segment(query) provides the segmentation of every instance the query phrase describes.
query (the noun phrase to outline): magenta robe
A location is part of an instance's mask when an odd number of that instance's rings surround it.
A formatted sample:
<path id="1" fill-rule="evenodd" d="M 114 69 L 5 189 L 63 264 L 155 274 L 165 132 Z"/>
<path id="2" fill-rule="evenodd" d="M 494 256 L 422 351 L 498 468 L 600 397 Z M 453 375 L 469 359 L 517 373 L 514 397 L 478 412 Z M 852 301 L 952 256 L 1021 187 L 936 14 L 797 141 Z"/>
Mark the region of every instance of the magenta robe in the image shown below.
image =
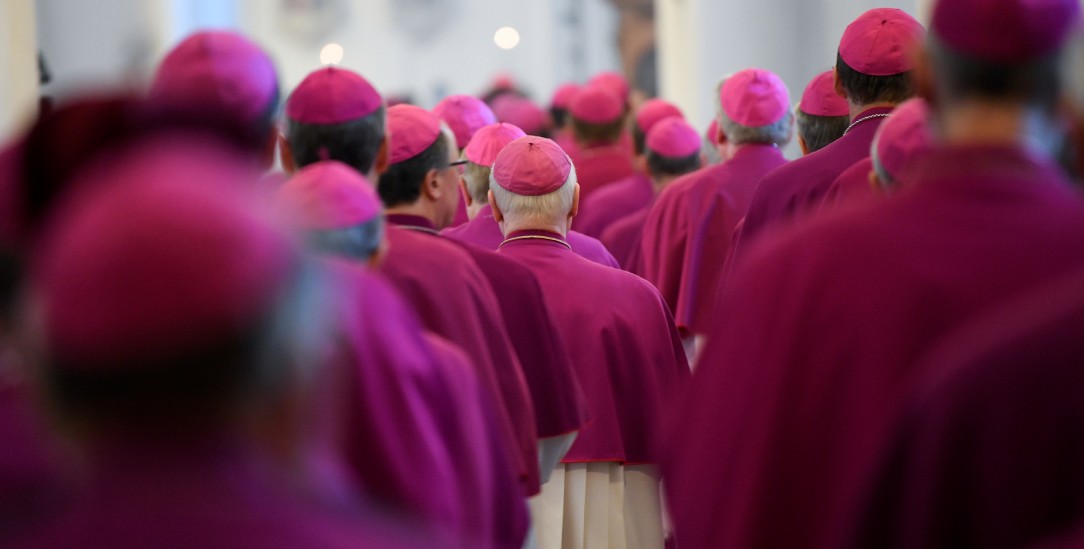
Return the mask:
<path id="1" fill-rule="evenodd" d="M 490 283 L 499 303 L 504 323 L 521 364 L 534 407 L 536 422 L 536 433 L 539 438 L 558 436 L 578 430 L 587 420 L 583 393 L 573 375 L 569 353 L 546 303 L 537 279 L 529 270 L 517 262 L 476 246 L 455 242 L 469 254 Z M 432 223 L 423 217 L 399 215 L 393 215 L 388 217 L 391 223 L 433 229 Z"/>
<path id="2" fill-rule="evenodd" d="M 635 173 L 632 152 L 626 141 L 620 141 L 610 145 L 602 145 L 576 149 L 575 155 L 569 154 L 574 165 L 580 189 L 581 211 L 585 213 L 584 205 L 588 202 L 588 198 L 597 191 L 610 184 L 631 176 Z"/>
<path id="3" fill-rule="evenodd" d="M 607 227 L 618 220 L 638 212 L 649 207 L 655 198 L 654 186 L 649 178 L 639 171 L 630 176 L 599 189 L 588 200 L 581 199 L 580 213 L 574 220 L 573 225 L 577 231 L 599 239 Z"/>
<path id="4" fill-rule="evenodd" d="M 599 238 L 618 261 L 623 270 L 636 273 L 642 261 L 641 245 L 643 233 L 643 228 L 649 214 L 649 208 L 644 208 L 637 212 L 619 219 L 609 225 Z"/>
<path id="5" fill-rule="evenodd" d="M 552 240 L 533 238 L 506 241 L 498 253 L 520 261 L 535 273 L 570 351 L 574 369 L 586 396 L 592 420 L 581 430 L 563 462 L 583 462 L 602 461 L 633 464 L 654 462 L 655 426 L 669 403 L 669 398 L 689 372 L 680 340 L 667 309 L 656 291 L 642 279 L 619 270 L 599 266 L 573 253 L 556 233 L 541 231 L 523 231 L 509 236 L 543 236 Z"/>
<path id="6" fill-rule="evenodd" d="M 872 158 L 868 157 L 857 162 L 842 172 L 830 186 L 823 199 L 820 207 L 821 211 L 837 208 L 843 206 L 852 201 L 869 199 L 882 196 L 881 192 L 873 187 L 869 180 L 869 175 L 873 168 Z"/>
<path id="7" fill-rule="evenodd" d="M 919 367 L 922 371 L 907 402 L 906 411 L 895 427 L 892 442 L 878 464 L 876 481 L 853 515 L 855 526 L 846 530 L 844 547 L 923 548 L 978 547 L 994 549 L 1024 547 L 1059 534 L 1084 520 L 1084 356 L 1084 270 L 1079 270 L 1014 298 L 947 337 Z"/>
<path id="8" fill-rule="evenodd" d="M 683 548 L 792 547 L 828 547 L 829 533 L 850 514 L 899 409 L 903 388 L 915 373 L 914 363 L 936 338 L 976 312 L 1015 292 L 1084 261 L 1084 206 L 1056 166 L 1012 147 L 974 147 L 945 149 L 922 159 L 923 165 L 893 199 L 860 204 L 765 238 L 735 265 L 718 306 L 726 312 L 712 329 L 684 408 L 675 416 L 670 451 L 665 466 L 677 534 Z"/>
<path id="9" fill-rule="evenodd" d="M 6 379 L 7 372 L 0 372 L 0 459 L 0 546 L 5 546 L 49 517 L 66 498 L 66 478 L 61 475 L 58 448 L 43 414 L 33 406 L 29 388 L 26 382 Z M 2 368 L 7 371 L 11 366 L 5 363 Z"/>
<path id="10" fill-rule="evenodd" d="M 859 123 L 843 136 L 821 149 L 790 162 L 786 167 L 769 173 L 761 179 L 749 210 L 740 245 L 744 246 L 767 228 L 778 223 L 791 221 L 816 209 L 827 190 L 841 173 L 856 162 L 868 156 L 876 131 L 885 117 L 874 117 Z M 875 115 L 891 113 L 892 108 L 878 107 L 864 111 L 853 120 Z"/>
<path id="11" fill-rule="evenodd" d="M 472 244 L 490 250 L 496 250 L 504 238 L 499 226 L 494 217 L 490 205 L 485 205 L 474 219 L 463 225 L 441 231 L 442 235 L 457 241 Z M 610 252 L 595 238 L 584 235 L 576 231 L 570 231 L 568 237 L 569 242 L 575 252 L 585 258 L 605 266 L 618 268 L 619 264 Z"/>
<path id="12" fill-rule="evenodd" d="M 474 539 L 480 545 L 502 547 L 521 539 L 527 519 L 514 464 L 506 451 L 504 434 L 491 418 L 500 417 L 498 404 L 486 395 L 472 367 L 453 344 L 422 330 L 419 320 L 385 279 L 348 260 L 325 259 L 338 287 L 335 296 L 341 314 L 337 369 L 328 378 L 330 420 L 320 422 L 317 427 L 338 421 L 333 433 L 350 473 L 366 494 L 390 509 L 440 526 L 459 539 Z"/>
<path id="13" fill-rule="evenodd" d="M 526 491 L 530 489 L 537 467 L 537 448 L 534 412 L 520 365 L 503 322 L 498 302 L 487 279 L 468 254 L 456 245 L 420 231 L 396 227 L 389 223 L 387 235 L 390 250 L 380 269 L 412 305 L 426 328 L 458 345 L 469 356 L 476 367 L 482 383 L 505 412 L 500 420 Z"/>
<path id="14" fill-rule="evenodd" d="M 62 547 L 96 549 L 178 548 L 193 547 L 207 548 L 360 547 L 427 548 L 457 543 L 428 534 L 422 524 L 403 522 L 361 502 L 350 506 L 330 505 L 308 486 L 298 486 L 290 473 L 271 464 L 259 452 L 221 436 L 217 439 L 184 439 L 173 437 L 101 442 L 89 460 L 84 487 L 68 503 L 67 509 L 32 537 L 7 547 L 44 549 Z"/>
<path id="15" fill-rule="evenodd" d="M 724 163 L 708 167 L 683 177 L 669 185 L 652 208 L 645 223 L 642 241 L 642 268 L 646 279 L 655 284 L 672 308 L 679 328 L 704 334 L 713 318 L 715 300 L 736 224 L 745 216 L 758 181 L 765 174 L 785 164 L 786 160 L 776 147 L 770 145 L 748 144 L 738 149 L 733 157 Z"/>

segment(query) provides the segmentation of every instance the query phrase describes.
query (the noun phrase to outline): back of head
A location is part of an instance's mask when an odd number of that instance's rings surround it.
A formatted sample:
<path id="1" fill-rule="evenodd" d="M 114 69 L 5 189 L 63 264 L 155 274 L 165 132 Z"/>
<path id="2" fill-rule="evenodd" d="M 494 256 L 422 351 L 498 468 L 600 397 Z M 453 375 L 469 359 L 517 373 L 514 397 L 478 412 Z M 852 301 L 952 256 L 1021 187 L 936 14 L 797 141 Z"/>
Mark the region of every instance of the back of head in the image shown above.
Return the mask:
<path id="1" fill-rule="evenodd" d="M 300 167 L 322 160 L 338 160 L 366 175 L 375 165 L 380 148 L 385 136 L 385 109 L 382 98 L 372 85 L 357 73 L 336 67 L 325 67 L 309 74 L 291 94 L 286 103 L 286 138 L 294 163 Z"/>
<path id="2" fill-rule="evenodd" d="M 384 238 L 384 220 L 382 204 L 371 184 L 356 170 L 337 161 L 328 160 L 308 165 L 293 175 L 277 192 L 277 201 L 295 227 L 303 232 L 311 248 L 318 251 L 343 256 L 362 261 L 369 261 L 382 246 Z"/>
<path id="3" fill-rule="evenodd" d="M 185 133 L 196 139 L 213 141 L 217 146 L 235 151 L 249 158 L 264 150 L 267 135 L 254 140 L 250 125 L 241 123 L 236 117 L 223 117 L 218 109 L 203 109 L 199 104 L 180 110 L 154 102 L 149 103 L 132 96 L 117 95 L 78 98 L 60 105 L 38 119 L 25 136 L 17 160 L 19 168 L 10 188 L 13 211 L 7 215 L 15 247 L 28 248 L 42 220 L 46 217 L 58 198 L 68 190 L 73 175 L 100 155 L 113 149 L 148 139 L 155 135 Z"/>
<path id="4" fill-rule="evenodd" d="M 255 181 L 259 173 L 232 156 L 185 138 L 161 137 L 105 156 L 76 176 L 75 190 L 53 214 L 31 269 L 29 308 L 47 391 L 62 418 L 92 430 L 119 428 L 147 432 L 224 423 L 250 399 L 284 389 L 293 379 L 279 322 L 301 269 L 294 247 L 244 181 Z"/>
<path id="5" fill-rule="evenodd" d="M 568 121 L 567 118 L 568 109 L 572 98 L 581 89 L 580 85 L 573 83 L 566 83 L 557 88 L 552 96 L 550 104 L 550 112 L 551 118 L 556 128 L 562 128 L 566 126 Z"/>
<path id="6" fill-rule="evenodd" d="M 440 120 L 433 114 L 419 107 L 411 105 L 396 105 L 388 110 L 388 130 L 390 137 L 389 169 L 381 177 L 377 187 L 379 195 L 388 208 L 416 202 L 421 194 L 421 186 L 428 172 L 446 168 L 449 164 L 449 144 L 442 131 Z"/>
<path id="7" fill-rule="evenodd" d="M 514 140 L 502 149 L 494 162 L 490 182 L 491 191 L 495 202 L 509 225 L 521 228 L 548 228 L 567 218 L 572 209 L 577 187 L 576 177 L 571 160 L 557 144 L 551 140 L 534 136 L 526 136 Z"/>
<path id="8" fill-rule="evenodd" d="M 749 144 L 762 144 L 785 145 L 791 139 L 793 128 L 793 116 L 790 110 L 789 94 L 783 81 L 772 72 L 761 69 L 745 69 L 730 76 L 721 83 L 718 95 L 720 128 L 726 135 L 728 143 L 736 145 Z"/>
<path id="9" fill-rule="evenodd" d="M 572 98 L 569 109 L 574 134 L 577 141 L 587 146 L 612 144 L 619 140 L 624 127 L 626 107 L 622 99 L 609 88 L 597 84 L 584 87 Z"/>
<path id="10" fill-rule="evenodd" d="M 655 124 L 664 119 L 675 116 L 684 119 L 684 113 L 675 105 L 665 100 L 657 98 L 653 98 L 644 102 L 639 108 L 636 113 L 632 131 L 634 151 L 637 155 L 645 154 L 645 137 Z"/>
<path id="11" fill-rule="evenodd" d="M 813 152 L 822 148 L 842 136 L 850 121 L 848 104 L 845 98 L 838 95 L 835 88 L 833 71 L 829 70 L 816 75 L 806 87 L 796 110 L 797 129 L 807 152 Z"/>
<path id="12" fill-rule="evenodd" d="M 908 168 L 914 165 L 916 160 L 934 148 L 934 139 L 930 124 L 930 111 L 927 102 L 920 98 L 915 98 L 900 104 L 878 129 L 871 147 L 871 159 L 880 184 L 884 187 L 896 186 L 903 179 Z"/>
<path id="13" fill-rule="evenodd" d="M 934 5 L 928 49 L 937 102 L 948 102 L 972 99 L 1015 102 L 1053 109 L 1059 96 L 1061 85 L 1059 69 L 1060 54 L 1071 32 L 1079 24 L 1081 7 L 1076 0 L 1052 0 L 1040 2 L 1021 0 L 942 0 Z"/>
<path id="14" fill-rule="evenodd" d="M 484 126 L 498 122 L 496 116 L 489 106 L 479 99 L 469 95 L 451 95 L 442 100 L 433 108 L 433 113 L 447 124 L 454 134 L 457 148 L 461 150 L 466 147 L 474 133 Z"/>
<path id="15" fill-rule="evenodd" d="M 201 31 L 187 37 L 170 51 L 159 65 L 150 90 L 150 100 L 182 110 L 194 107 L 202 110 L 213 109 L 221 116 L 237 117 L 244 123 L 250 125 L 255 134 L 266 139 L 273 128 L 280 95 L 277 74 L 270 58 L 260 47 L 240 34 L 228 31 Z"/>
<path id="16" fill-rule="evenodd" d="M 672 116 L 659 121 L 653 125 L 646 138 L 646 152 L 648 172 L 652 177 L 676 177 L 696 170 L 701 167 L 701 141 L 698 132 L 680 117 Z"/>
<path id="17" fill-rule="evenodd" d="M 493 107 L 497 120 L 517 126 L 529 135 L 548 136 L 551 124 L 549 118 L 549 114 L 530 99 L 516 95 L 509 95 L 494 100 Z"/>
<path id="18" fill-rule="evenodd" d="M 898 104 L 914 95 L 915 89 L 912 72 L 915 67 L 915 52 L 923 39 L 926 30 L 915 19 L 902 10 L 891 8 L 876 8 L 863 13 L 846 28 L 839 45 L 837 57 L 836 70 L 841 86 L 850 103 L 860 106 L 882 103 Z"/>
<path id="19" fill-rule="evenodd" d="M 484 204 L 488 199 L 488 194 L 490 186 L 489 181 L 493 165 L 497 156 L 503 148 L 513 141 L 527 135 L 523 130 L 514 125 L 504 122 L 484 127 L 478 131 L 464 150 L 464 156 L 468 162 L 462 175 L 472 199 L 478 203 Z"/>

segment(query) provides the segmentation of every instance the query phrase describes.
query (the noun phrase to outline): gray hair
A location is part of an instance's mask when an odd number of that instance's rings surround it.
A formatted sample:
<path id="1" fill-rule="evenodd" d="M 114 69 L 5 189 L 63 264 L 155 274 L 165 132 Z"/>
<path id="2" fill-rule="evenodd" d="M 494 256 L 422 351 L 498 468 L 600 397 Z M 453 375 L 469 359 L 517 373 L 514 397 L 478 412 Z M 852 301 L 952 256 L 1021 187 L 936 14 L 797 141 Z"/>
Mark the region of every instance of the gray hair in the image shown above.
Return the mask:
<path id="1" fill-rule="evenodd" d="M 744 126 L 730 119 L 723 110 L 721 101 L 716 102 L 716 111 L 720 129 L 726 136 L 728 141 L 735 144 L 757 143 L 783 146 L 790 142 L 793 134 L 794 122 L 794 114 L 789 111 L 777 121 L 769 125 L 754 127 Z M 730 76 L 721 79 L 715 88 L 715 97 L 719 98 L 722 87 Z"/>
<path id="2" fill-rule="evenodd" d="M 487 194 L 491 187 L 490 183 L 491 167 L 468 161 L 464 166 L 464 171 L 462 175 L 467 187 L 468 192 L 475 202 L 485 203 L 488 199 Z"/>
<path id="3" fill-rule="evenodd" d="M 506 218 L 512 219 L 519 223 L 541 222 L 549 223 L 558 218 L 566 216 L 572 209 L 575 192 L 578 182 L 574 166 L 567 179 L 561 187 L 550 193 L 537 196 L 531 196 L 519 195 L 505 189 L 490 175 L 490 190 L 497 205 Z"/>

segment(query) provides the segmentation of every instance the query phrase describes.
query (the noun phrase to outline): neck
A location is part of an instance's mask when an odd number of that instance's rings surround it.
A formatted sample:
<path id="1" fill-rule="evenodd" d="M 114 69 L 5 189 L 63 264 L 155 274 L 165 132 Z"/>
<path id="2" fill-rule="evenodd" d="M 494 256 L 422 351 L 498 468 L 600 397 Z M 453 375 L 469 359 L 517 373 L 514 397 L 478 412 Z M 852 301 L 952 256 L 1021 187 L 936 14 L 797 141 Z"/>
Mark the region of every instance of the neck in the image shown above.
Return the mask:
<path id="1" fill-rule="evenodd" d="M 750 146 L 763 145 L 770 145 L 765 143 L 735 143 L 729 140 L 723 145 L 722 154 L 722 158 L 725 160 L 729 160 L 734 158 L 740 150 L 744 149 Z"/>
<path id="2" fill-rule="evenodd" d="M 937 129 L 942 140 L 945 144 L 998 145 L 1019 146 L 1036 149 L 1048 154 L 1055 150 L 1060 140 L 1061 134 L 1057 125 L 1049 116 L 1037 108 L 1019 104 L 1009 104 L 986 101 L 967 101 L 938 109 Z"/>
<path id="3" fill-rule="evenodd" d="M 898 103 L 883 101 L 885 102 L 877 102 L 866 104 L 857 104 L 849 102 L 849 113 L 851 121 L 852 122 L 858 118 L 861 113 L 874 108 L 887 108 L 891 109 L 896 107 Z"/>
<path id="4" fill-rule="evenodd" d="M 506 236 L 516 231 L 535 230 L 540 230 L 552 232 L 559 234 L 563 237 L 567 236 L 568 231 L 570 230 L 571 218 L 567 218 L 562 221 L 550 220 L 511 220 L 506 218 L 500 222 L 501 233 Z"/>
<path id="5" fill-rule="evenodd" d="M 474 201 L 466 205 L 466 210 L 468 219 L 473 220 L 480 212 L 484 207 L 488 205 L 488 202 L 482 202 Z"/>
<path id="6" fill-rule="evenodd" d="M 675 175 L 667 174 L 665 175 L 654 175 L 651 177 L 654 191 L 656 195 L 660 194 L 665 187 L 681 175 Z"/>
<path id="7" fill-rule="evenodd" d="M 434 224 L 437 230 L 442 229 L 446 223 L 442 225 L 437 218 L 432 208 L 428 207 L 420 200 L 412 204 L 400 204 L 387 209 L 385 214 L 392 215 L 410 215 L 424 217 Z"/>

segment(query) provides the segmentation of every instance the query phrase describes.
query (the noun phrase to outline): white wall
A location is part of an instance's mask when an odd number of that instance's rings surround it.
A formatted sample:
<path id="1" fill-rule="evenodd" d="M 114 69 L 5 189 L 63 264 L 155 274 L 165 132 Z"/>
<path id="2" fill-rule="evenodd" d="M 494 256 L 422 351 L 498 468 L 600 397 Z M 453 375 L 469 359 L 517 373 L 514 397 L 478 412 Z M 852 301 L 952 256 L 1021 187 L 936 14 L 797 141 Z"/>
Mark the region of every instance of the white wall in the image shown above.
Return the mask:
<path id="1" fill-rule="evenodd" d="M 508 73 L 539 100 L 546 101 L 554 88 L 566 80 L 584 80 L 590 73 L 620 67 L 615 46 L 616 13 L 606 0 L 555 0 L 536 2 L 505 0 L 324 0 L 326 10 L 308 18 L 285 9 L 284 0 L 38 0 L 37 30 L 55 80 L 45 91 L 60 97 L 86 89 L 143 85 L 167 48 L 194 29 L 209 27 L 238 28 L 263 45 L 276 59 L 284 89 L 289 90 L 310 71 L 318 67 L 320 47 L 329 42 L 339 42 L 346 50 L 342 65 L 365 74 L 383 93 L 411 93 L 421 105 L 430 106 L 447 93 L 479 93 L 500 70 Z M 493 43 L 493 34 L 501 25 L 518 28 L 522 40 L 514 50 L 501 50 Z"/>
<path id="2" fill-rule="evenodd" d="M 713 0 L 656 0 L 660 83 L 661 95 L 678 103 L 698 128 L 706 128 L 715 112 L 713 93 L 715 84 L 727 74 L 751 67 L 763 68 L 775 72 L 787 83 L 793 102 L 797 102 L 804 87 L 812 77 L 834 65 L 839 39 L 848 23 L 864 11 L 876 7 L 895 7 L 904 9 L 915 16 L 920 4 L 927 5 L 929 0 L 759 0 L 736 2 Z M 790 157 L 797 156 L 797 146 L 791 146 L 787 152 Z"/>

